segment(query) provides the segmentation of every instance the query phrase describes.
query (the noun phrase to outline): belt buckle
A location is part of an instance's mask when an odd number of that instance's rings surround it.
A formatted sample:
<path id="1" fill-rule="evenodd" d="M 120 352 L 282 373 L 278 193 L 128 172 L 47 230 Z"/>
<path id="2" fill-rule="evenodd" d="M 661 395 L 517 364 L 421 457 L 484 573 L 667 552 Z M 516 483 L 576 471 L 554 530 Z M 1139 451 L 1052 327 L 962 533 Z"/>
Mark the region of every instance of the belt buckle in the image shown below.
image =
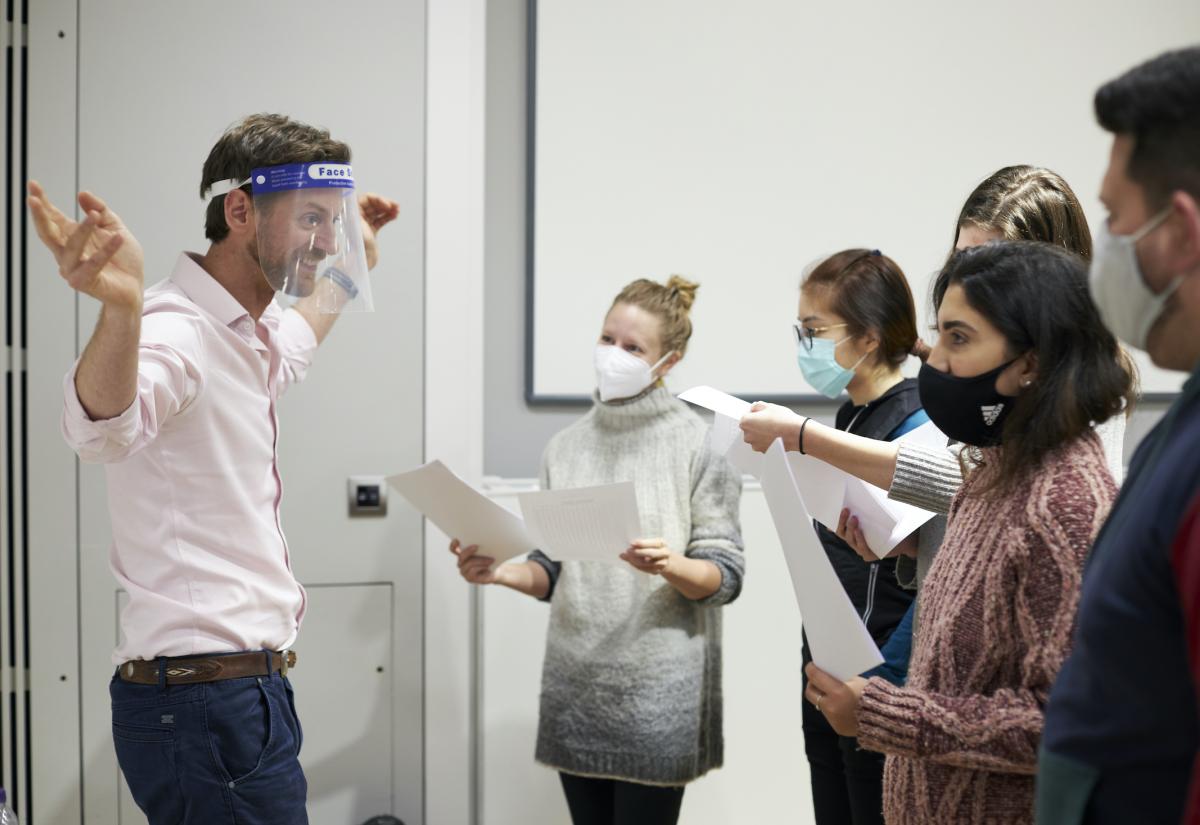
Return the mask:
<path id="1" fill-rule="evenodd" d="M 281 677 L 286 677 L 289 669 L 288 664 L 288 650 L 284 649 L 279 652 L 280 660 L 280 673 Z"/>

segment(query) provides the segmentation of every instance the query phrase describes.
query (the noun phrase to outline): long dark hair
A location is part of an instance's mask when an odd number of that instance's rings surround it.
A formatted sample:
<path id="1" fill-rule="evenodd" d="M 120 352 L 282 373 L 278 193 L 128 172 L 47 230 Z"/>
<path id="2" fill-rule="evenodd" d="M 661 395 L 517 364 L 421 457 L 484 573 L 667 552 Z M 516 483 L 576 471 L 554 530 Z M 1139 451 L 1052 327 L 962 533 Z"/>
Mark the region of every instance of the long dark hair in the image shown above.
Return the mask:
<path id="1" fill-rule="evenodd" d="M 969 304 L 1005 336 L 1010 358 L 1031 352 L 1036 364 L 1037 379 L 1020 393 L 1005 423 L 997 473 L 984 491 L 1007 491 L 1050 453 L 1088 432 L 1091 427 L 1119 414 L 1133 401 L 1132 377 L 1121 365 L 1117 340 L 1102 322 L 1088 292 L 1086 263 L 1077 255 L 1045 242 L 1003 241 L 967 249 L 952 256 L 934 284 L 934 305 L 939 309 L 949 287 L 960 285 Z"/>

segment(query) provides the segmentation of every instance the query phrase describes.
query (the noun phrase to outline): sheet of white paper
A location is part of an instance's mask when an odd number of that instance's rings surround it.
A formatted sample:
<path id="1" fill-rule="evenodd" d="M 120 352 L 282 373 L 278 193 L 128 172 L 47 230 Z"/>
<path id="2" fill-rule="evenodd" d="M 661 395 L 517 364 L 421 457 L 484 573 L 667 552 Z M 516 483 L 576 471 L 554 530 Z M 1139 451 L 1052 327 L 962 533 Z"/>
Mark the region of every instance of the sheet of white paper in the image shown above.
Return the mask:
<path id="1" fill-rule="evenodd" d="M 813 660 L 821 669 L 842 680 L 861 674 L 881 663 L 883 658 L 841 584 L 817 536 L 794 479 L 781 441 L 776 440 L 765 456 L 762 480 L 763 491 L 785 555 Z"/>
<path id="2" fill-rule="evenodd" d="M 553 560 L 593 560 L 619 562 L 619 556 L 635 538 L 642 538 L 639 512 L 633 482 L 620 483 L 586 488 L 541 491 L 517 494 L 529 534 L 540 549 Z"/>
<path id="3" fill-rule="evenodd" d="M 752 405 L 748 402 L 708 386 L 696 386 L 678 395 L 680 399 L 739 421 Z"/>
<path id="4" fill-rule="evenodd" d="M 434 460 L 416 469 L 388 477 L 388 483 L 450 538 L 457 538 L 466 546 L 479 545 L 481 555 L 493 557 L 499 563 L 531 551 L 535 546 L 521 519 L 477 491 L 447 468 L 440 460 Z"/>
<path id="5" fill-rule="evenodd" d="M 930 421 L 901 436 L 898 441 L 933 447 L 947 447 L 948 437 Z"/>
<path id="6" fill-rule="evenodd" d="M 881 558 L 891 551 L 895 546 L 933 517 L 934 513 L 912 505 L 890 499 L 885 491 L 858 479 L 847 475 L 843 506 L 849 510 L 851 515 L 858 518 L 863 535 L 872 551 Z"/>
<path id="7" fill-rule="evenodd" d="M 868 544 L 879 557 L 885 556 L 901 541 L 933 516 L 931 512 L 887 499 L 886 492 L 817 459 L 795 452 L 786 453 L 799 492 L 811 515 L 831 529 L 836 529 L 843 507 L 858 518 Z M 764 456 L 745 443 L 739 424 L 741 418 L 750 407 L 749 403 L 708 386 L 696 386 L 680 394 L 679 398 L 715 412 L 709 443 L 713 451 L 725 456 L 738 471 L 762 479 Z M 930 422 L 904 435 L 903 440 L 930 446 L 945 446 L 947 437 Z"/>
<path id="8" fill-rule="evenodd" d="M 754 451 L 744 440 L 744 436 L 739 424 L 740 419 L 729 417 L 721 413 L 715 413 L 710 436 L 710 446 L 715 452 L 726 457 L 735 468 L 742 473 L 757 477 L 761 470 L 762 454 Z"/>
<path id="9" fill-rule="evenodd" d="M 898 522 L 889 505 L 885 492 L 857 479 L 851 478 L 846 485 L 843 505 L 858 522 L 868 545 L 877 556 L 884 557 L 904 536 L 891 540 Z"/>
<path id="10" fill-rule="evenodd" d="M 851 477 L 842 471 L 811 456 L 795 452 L 787 452 L 786 456 L 798 489 L 810 515 L 832 529 L 836 528 L 844 502 L 847 482 Z"/>

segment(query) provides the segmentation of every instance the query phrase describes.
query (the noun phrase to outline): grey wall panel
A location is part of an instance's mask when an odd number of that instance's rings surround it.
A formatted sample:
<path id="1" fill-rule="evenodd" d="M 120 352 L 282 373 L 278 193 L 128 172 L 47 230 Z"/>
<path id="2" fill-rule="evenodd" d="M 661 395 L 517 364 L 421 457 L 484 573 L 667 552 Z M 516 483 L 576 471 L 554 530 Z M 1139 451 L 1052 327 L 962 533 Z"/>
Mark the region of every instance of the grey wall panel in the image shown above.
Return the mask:
<path id="1" fill-rule="evenodd" d="M 74 358 L 76 298 L 60 279 L 54 259 L 42 248 L 29 218 L 27 234 L 28 356 L 28 440 L 30 452 L 28 483 L 30 562 L 31 716 L 34 735 L 32 754 L 34 816 L 21 820 L 42 823 L 79 822 L 81 817 L 80 762 L 80 699 L 76 460 L 59 435 L 63 374 Z M 75 156 L 76 101 L 77 5 L 73 0 L 49 0 L 31 5 L 29 27 L 29 132 L 28 170 L 67 211 L 71 209 L 76 179 Z"/>

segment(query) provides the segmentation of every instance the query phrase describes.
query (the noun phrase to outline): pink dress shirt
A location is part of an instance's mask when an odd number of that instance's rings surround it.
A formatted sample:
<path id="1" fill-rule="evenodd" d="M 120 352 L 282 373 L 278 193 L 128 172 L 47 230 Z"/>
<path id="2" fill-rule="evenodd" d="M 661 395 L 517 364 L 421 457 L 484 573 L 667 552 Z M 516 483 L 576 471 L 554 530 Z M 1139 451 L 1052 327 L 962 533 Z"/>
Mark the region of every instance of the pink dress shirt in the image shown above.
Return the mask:
<path id="1" fill-rule="evenodd" d="M 170 278 L 146 290 L 139 351 L 137 399 L 115 419 L 91 420 L 79 402 L 74 382 L 77 363 L 65 378 L 64 438 L 83 461 L 105 463 L 112 528 L 111 569 L 130 600 L 121 615 L 122 640 L 113 655 L 114 664 L 136 659 L 289 647 L 295 640 L 305 608 L 305 592 L 292 573 L 279 513 L 282 489 L 277 460 L 278 433 L 276 401 L 290 385 L 304 378 L 318 343 L 311 328 L 299 313 L 271 304 L 257 321 L 187 253 L 181 255 Z"/>

